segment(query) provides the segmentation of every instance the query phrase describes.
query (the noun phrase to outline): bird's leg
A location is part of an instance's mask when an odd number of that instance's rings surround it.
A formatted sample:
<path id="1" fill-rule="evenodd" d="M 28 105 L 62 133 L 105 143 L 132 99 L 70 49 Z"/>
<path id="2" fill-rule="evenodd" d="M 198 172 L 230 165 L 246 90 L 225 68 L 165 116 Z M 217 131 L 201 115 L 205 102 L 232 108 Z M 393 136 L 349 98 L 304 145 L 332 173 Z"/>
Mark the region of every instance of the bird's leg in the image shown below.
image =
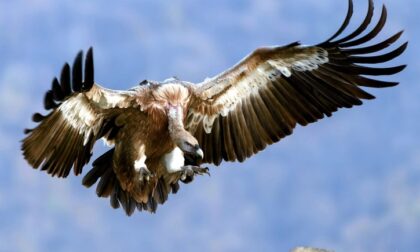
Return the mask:
<path id="1" fill-rule="evenodd" d="M 169 173 L 177 173 L 181 181 L 185 183 L 188 183 L 192 181 L 195 174 L 196 175 L 209 174 L 209 169 L 201 167 L 195 164 L 185 160 L 184 154 L 179 147 L 175 147 L 172 151 L 168 153 L 163 156 L 163 161 L 164 165 Z"/>
<path id="2" fill-rule="evenodd" d="M 148 167 L 141 167 L 138 169 L 136 169 L 136 174 L 138 177 L 138 181 L 140 181 L 142 183 L 149 181 L 152 176 L 151 172 L 146 168 Z"/>
<path id="3" fill-rule="evenodd" d="M 180 172 L 180 180 L 185 183 L 189 183 L 193 181 L 195 175 L 201 175 L 206 174 L 210 176 L 209 170 L 207 167 L 203 167 L 192 165 L 187 165 L 180 168 L 182 169 Z"/>
<path id="4" fill-rule="evenodd" d="M 145 155 L 144 146 L 145 145 L 142 145 L 139 150 L 138 156 L 140 156 L 134 162 L 134 168 L 137 179 L 139 181 L 142 183 L 149 181 L 152 176 L 152 173 L 148 170 L 146 165 L 145 163 L 147 156 Z"/>
<path id="5" fill-rule="evenodd" d="M 197 161 L 201 161 L 203 158 L 203 152 L 200 147 L 196 138 L 184 128 L 183 121 L 184 119 L 183 108 L 179 106 L 168 105 L 168 130 L 171 138 L 176 145 L 175 148 L 164 156 L 164 160 L 165 166 L 170 173 L 178 173 L 180 180 L 185 183 L 191 182 L 196 174 L 200 175 L 205 174 L 209 174 L 208 169 L 200 167 Z M 184 159 L 187 154 L 188 160 Z M 194 160 L 193 163 L 189 161 Z M 193 159 L 190 159 L 192 155 Z"/>

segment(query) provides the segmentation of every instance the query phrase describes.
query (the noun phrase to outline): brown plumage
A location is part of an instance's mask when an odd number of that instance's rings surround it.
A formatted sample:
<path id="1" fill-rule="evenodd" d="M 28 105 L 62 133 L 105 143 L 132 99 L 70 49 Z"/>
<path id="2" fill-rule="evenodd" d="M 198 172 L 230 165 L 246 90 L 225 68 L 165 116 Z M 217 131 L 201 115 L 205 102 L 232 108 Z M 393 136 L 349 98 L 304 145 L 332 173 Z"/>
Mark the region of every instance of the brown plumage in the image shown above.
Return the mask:
<path id="1" fill-rule="evenodd" d="M 199 166 L 203 163 L 212 163 L 218 165 L 223 161 L 242 161 L 292 133 L 297 124 L 306 125 L 328 116 L 339 109 L 362 104 L 362 100 L 375 98 L 360 87 L 391 87 L 399 83 L 372 79 L 366 76 L 392 75 L 401 71 L 406 66 L 386 67 L 374 67 L 370 65 L 389 61 L 400 55 L 406 48 L 407 42 L 387 53 L 376 55 L 369 54 L 380 52 L 392 44 L 401 36 L 402 31 L 380 43 L 364 46 L 382 30 L 386 21 L 387 13 L 385 6 L 377 24 L 368 32 L 361 35 L 368 27 L 373 15 L 373 4 L 370 0 L 366 18 L 356 30 L 343 38 L 337 39 L 346 28 L 352 15 L 353 7 L 351 0 L 346 19 L 336 34 L 324 42 L 314 46 L 302 46 L 297 42 L 284 46 L 259 48 L 230 69 L 210 79 L 198 84 L 172 79 L 162 82 L 144 81 L 138 86 L 126 91 L 116 91 L 103 88 L 94 82 L 93 51 L 89 48 L 83 68 L 83 52 L 77 55 L 72 68 L 68 64 L 64 65 L 60 77 L 53 80 L 52 87 L 44 96 L 44 108 L 52 111 L 46 115 L 35 113 L 32 120 L 40 124 L 33 129 L 24 131 L 27 135 L 22 144 L 23 155 L 30 165 L 45 171 L 53 176 L 67 177 L 72 168 L 75 175 L 82 173 L 82 169 L 90 160 L 94 143 L 99 139 L 104 139 L 112 148 L 94 161 L 91 170 L 83 177 L 83 184 L 88 187 L 97 183 L 97 196 L 110 198 L 111 206 L 115 208 L 122 206 L 129 216 L 135 209 L 153 212 L 168 199 L 168 194 L 179 191 L 179 181 L 186 183 L 191 181 L 195 175 L 207 173 L 207 169 Z"/>

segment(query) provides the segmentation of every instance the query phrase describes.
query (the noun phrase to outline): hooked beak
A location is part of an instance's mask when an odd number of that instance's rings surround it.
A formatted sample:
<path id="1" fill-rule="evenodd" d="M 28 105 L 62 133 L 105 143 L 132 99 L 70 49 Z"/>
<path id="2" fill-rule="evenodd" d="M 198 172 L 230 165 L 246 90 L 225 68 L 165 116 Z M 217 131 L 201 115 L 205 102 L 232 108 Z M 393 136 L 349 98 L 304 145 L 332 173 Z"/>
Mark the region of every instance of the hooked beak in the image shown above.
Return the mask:
<path id="1" fill-rule="evenodd" d="M 179 147 L 183 152 L 186 155 L 191 159 L 197 161 L 202 160 L 204 156 L 204 152 L 203 151 L 200 147 L 199 144 L 191 145 L 193 144 L 184 143 L 179 146 Z"/>
<path id="2" fill-rule="evenodd" d="M 196 151 L 196 155 L 201 159 L 203 159 L 204 155 L 204 154 L 201 148 L 200 148 Z"/>
<path id="3" fill-rule="evenodd" d="M 201 150 L 200 145 L 196 144 L 197 145 L 194 145 L 191 152 L 189 153 L 195 156 L 193 157 L 196 158 L 200 160 L 203 159 L 204 155 L 204 153 L 202 149 Z"/>

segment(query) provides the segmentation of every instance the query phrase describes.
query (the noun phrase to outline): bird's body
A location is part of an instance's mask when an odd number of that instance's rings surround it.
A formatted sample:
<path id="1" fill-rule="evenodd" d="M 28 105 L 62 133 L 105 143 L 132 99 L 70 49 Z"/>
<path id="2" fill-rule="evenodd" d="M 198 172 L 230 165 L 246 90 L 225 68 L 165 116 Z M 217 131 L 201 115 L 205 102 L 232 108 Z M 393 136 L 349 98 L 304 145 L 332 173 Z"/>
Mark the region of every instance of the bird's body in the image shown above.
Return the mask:
<path id="1" fill-rule="evenodd" d="M 163 203 L 166 199 L 169 192 L 178 188 L 178 181 L 183 176 L 185 181 L 192 178 L 191 170 L 201 174 L 208 170 L 197 168 L 190 170 L 191 166 L 185 166 L 184 154 L 201 155 L 201 149 L 194 149 L 199 143 L 183 127 L 192 91 L 186 83 L 174 79 L 163 83 L 151 82 L 133 88 L 128 91 L 119 91 L 107 90 L 94 83 L 88 90 L 78 93 L 71 93 L 58 108 L 42 121 L 41 125 L 32 131 L 30 136 L 25 139 L 23 147 L 25 156 L 37 158 L 27 160 L 35 167 L 39 166 L 43 160 L 51 159 L 51 154 L 64 154 L 62 162 L 58 163 L 43 162 L 43 168 L 54 176 L 65 177 L 74 163 L 76 173 L 78 165 L 86 161 L 73 161 L 80 157 L 79 148 L 90 151 L 93 146 L 92 139 L 102 137 L 112 149 L 96 160 L 93 164 L 94 168 L 85 177 L 83 182 L 86 186 L 90 186 L 100 179 L 97 192 L 101 196 L 110 196 L 124 200 L 128 213 L 132 211 L 138 202 L 139 208 L 154 211 L 157 203 Z M 179 141 L 187 141 L 193 149 L 189 150 L 187 145 L 182 152 L 177 145 L 183 146 L 184 142 Z M 57 146 L 62 146 L 62 151 L 56 151 Z M 50 124 L 57 128 L 50 129 Z M 75 128 L 79 132 L 71 132 Z M 88 55 L 93 55 L 91 50 Z"/>
<path id="2" fill-rule="evenodd" d="M 375 98 L 359 87 L 391 87 L 399 83 L 371 79 L 366 76 L 390 75 L 400 72 L 405 66 L 381 68 L 365 65 L 391 61 L 405 50 L 407 42 L 386 54 L 374 55 L 369 54 L 382 51 L 396 41 L 403 32 L 398 33 L 383 42 L 367 46 L 361 46 L 375 37 L 385 24 L 387 13 L 384 7 L 377 25 L 370 31 L 362 36 L 373 16 L 373 4 L 370 0 L 367 17 L 356 30 L 343 38 L 337 39 L 349 23 L 353 7 L 350 0 L 350 8 L 344 23 L 336 34 L 324 42 L 314 46 L 302 46 L 297 42 L 284 46 L 259 48 L 231 68 L 216 76 L 196 84 L 172 78 L 160 83 L 155 81 L 143 81 L 137 86 L 126 91 L 117 91 L 104 88 L 94 82 L 92 49 L 87 53 L 83 78 L 83 54 L 79 52 L 71 70 L 68 64 L 64 66 L 59 79 L 54 79 L 51 90 L 47 92 L 44 101 L 45 108 L 52 111 L 49 115 L 34 114 L 33 120 L 40 123 L 35 129 L 26 131 L 28 135 L 23 141 L 22 148 L 24 156 L 35 169 L 39 167 L 54 176 L 66 177 L 73 167 L 75 175 L 80 174 L 84 165 L 89 162 L 94 143 L 102 137 L 112 148 L 92 163 L 93 168 L 84 176 L 83 183 L 88 188 L 98 181 L 97 194 L 102 197 L 110 197 L 111 205 L 116 208 L 122 205 L 127 214 L 133 213 L 134 209 L 155 211 L 158 203 L 163 204 L 171 192 L 176 193 L 179 188 L 179 181 L 189 183 L 195 175 L 207 173 L 208 169 L 200 166 L 205 163 L 219 164 L 223 161 L 242 161 L 292 133 L 297 124 L 306 125 L 328 116 L 342 107 L 348 108 L 363 104 L 361 100 Z"/>
<path id="3" fill-rule="evenodd" d="M 177 129 L 177 123 L 181 122 L 179 126 L 182 126 L 185 120 L 185 116 L 188 106 L 190 91 L 181 82 L 170 83 L 147 85 L 134 90 L 133 96 L 140 107 L 124 109 L 124 112 L 120 113 L 116 119 L 116 124 L 121 127 L 116 136 L 114 141 L 115 151 L 113 158 L 115 172 L 123 190 L 131 193 L 137 202 L 147 203 L 149 196 L 160 182 L 163 184 L 158 186 L 173 186 L 179 178 L 179 173 L 184 165 L 184 153 L 177 148 L 176 137 L 171 135 L 181 134 L 185 133 L 183 128 Z M 138 183 L 141 179 L 137 173 L 139 168 L 145 168 L 153 176 L 147 177 L 147 183 Z M 164 188 L 166 194 L 172 189 L 170 188 Z M 172 173 L 165 177 L 167 172 Z M 163 202 L 163 199 L 159 199 L 158 202 Z"/>

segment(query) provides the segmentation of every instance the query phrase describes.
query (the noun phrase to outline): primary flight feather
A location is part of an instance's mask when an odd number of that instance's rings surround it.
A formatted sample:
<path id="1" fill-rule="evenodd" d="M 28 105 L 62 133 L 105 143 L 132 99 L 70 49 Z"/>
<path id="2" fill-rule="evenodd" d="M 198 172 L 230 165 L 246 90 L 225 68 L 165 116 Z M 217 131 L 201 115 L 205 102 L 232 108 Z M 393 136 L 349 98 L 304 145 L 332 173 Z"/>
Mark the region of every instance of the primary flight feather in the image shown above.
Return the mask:
<path id="1" fill-rule="evenodd" d="M 366 31 L 373 15 L 373 2 L 369 0 L 368 12 L 362 24 L 353 32 L 346 36 L 340 36 L 349 23 L 353 10 L 353 2 L 349 0 L 349 10 L 341 27 L 331 38 L 315 46 L 303 46 L 296 42 L 285 46 L 265 47 L 257 49 L 234 66 L 219 75 L 196 84 L 172 78 L 163 82 L 143 81 L 137 86 L 126 91 L 117 91 L 104 88 L 94 82 L 93 48 L 88 50 L 83 65 L 83 52 L 77 54 L 72 67 L 65 63 L 60 76 L 53 80 L 51 89 L 46 94 L 44 100 L 45 109 L 50 111 L 47 115 L 33 114 L 33 121 L 40 123 L 33 129 L 25 130 L 26 137 L 22 142 L 23 155 L 30 165 L 58 177 L 67 177 L 72 169 L 77 176 L 91 158 L 93 145 L 99 139 L 104 139 L 112 148 L 94 161 L 91 169 L 82 180 L 87 188 L 98 182 L 96 191 L 99 197 L 110 197 L 112 207 L 117 208 L 121 205 L 130 216 L 135 209 L 155 212 L 158 204 L 166 202 L 169 193 L 176 193 L 179 188 L 179 182 L 190 183 L 196 174 L 208 174 L 208 169 L 200 166 L 206 162 L 218 165 L 223 161 L 242 161 L 291 133 L 297 124 L 306 125 L 333 113 L 343 107 L 347 108 L 362 104 L 362 100 L 375 98 L 360 87 L 392 87 L 399 83 L 377 80 L 368 76 L 392 75 L 402 71 L 405 66 L 386 67 L 374 67 L 370 65 L 389 61 L 400 55 L 406 48 L 407 42 L 387 53 L 381 53 L 401 36 L 400 32 L 381 42 L 367 45 L 382 29 L 388 14 L 384 5 L 378 22 L 371 30 Z"/>

